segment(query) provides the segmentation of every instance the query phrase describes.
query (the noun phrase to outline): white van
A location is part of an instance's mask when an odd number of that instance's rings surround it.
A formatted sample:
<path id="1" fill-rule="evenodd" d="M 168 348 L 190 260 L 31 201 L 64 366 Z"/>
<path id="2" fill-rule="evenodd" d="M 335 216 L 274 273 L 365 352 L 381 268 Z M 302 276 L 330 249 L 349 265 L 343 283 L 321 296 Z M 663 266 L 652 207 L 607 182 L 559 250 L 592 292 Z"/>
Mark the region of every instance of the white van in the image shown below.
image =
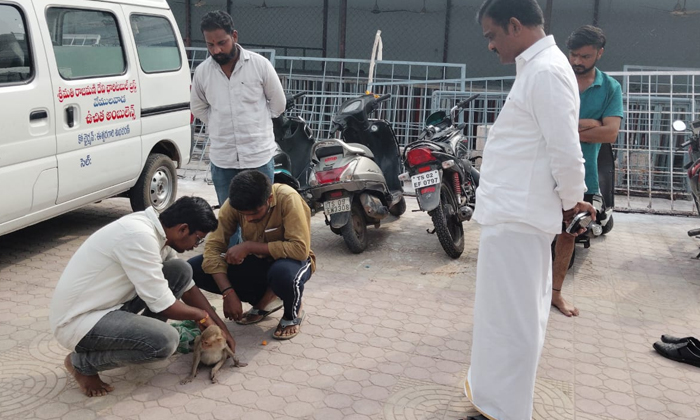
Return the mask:
<path id="1" fill-rule="evenodd" d="M 174 18 L 165 0 L 124 0 L 102 1 L 70 0 L 0 0 L 0 235 L 22 228 L 99 200 L 118 195 L 128 195 L 134 212 L 150 206 L 162 211 L 176 198 L 177 180 L 176 168 L 189 160 L 191 136 L 189 102 L 190 72 L 184 47 Z"/>

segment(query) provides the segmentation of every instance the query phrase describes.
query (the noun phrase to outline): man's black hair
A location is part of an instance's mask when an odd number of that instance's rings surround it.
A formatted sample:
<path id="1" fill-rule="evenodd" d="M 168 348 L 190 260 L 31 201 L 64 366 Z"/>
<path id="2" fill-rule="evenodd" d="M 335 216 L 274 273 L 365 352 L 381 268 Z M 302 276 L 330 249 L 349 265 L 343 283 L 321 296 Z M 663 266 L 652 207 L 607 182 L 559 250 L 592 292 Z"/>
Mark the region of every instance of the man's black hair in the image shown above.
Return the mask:
<path id="1" fill-rule="evenodd" d="M 515 18 L 519 20 L 523 26 L 532 27 L 540 26 L 544 24 L 544 19 L 542 11 L 536 0 L 485 0 L 481 6 L 477 16 L 478 23 L 481 24 L 483 18 L 488 17 L 494 21 L 494 23 L 501 27 L 508 33 L 509 22 L 511 18 Z"/>
<path id="2" fill-rule="evenodd" d="M 585 46 L 591 46 L 599 50 L 605 47 L 606 42 L 606 38 L 603 31 L 599 28 L 591 25 L 585 25 L 573 32 L 567 40 L 566 45 L 569 50 L 577 50 Z"/>
<path id="3" fill-rule="evenodd" d="M 272 191 L 272 185 L 268 177 L 258 170 L 246 170 L 241 172 L 232 179 L 229 189 L 229 204 L 235 209 L 241 211 L 252 211 L 257 210 L 262 207 L 270 196 Z"/>
<path id="4" fill-rule="evenodd" d="M 159 215 L 159 220 L 164 227 L 169 228 L 185 222 L 188 226 L 191 234 L 197 231 L 208 233 L 216 230 L 218 223 L 217 219 L 211 207 L 205 199 L 199 197 L 183 196 L 176 201 Z"/>
<path id="5" fill-rule="evenodd" d="M 223 29 L 227 34 L 232 34 L 234 30 L 234 23 L 231 16 L 227 12 L 219 10 L 220 11 L 215 11 L 209 12 L 203 16 L 200 25 L 201 32 L 207 31 L 209 32 L 214 31 L 219 29 Z"/>

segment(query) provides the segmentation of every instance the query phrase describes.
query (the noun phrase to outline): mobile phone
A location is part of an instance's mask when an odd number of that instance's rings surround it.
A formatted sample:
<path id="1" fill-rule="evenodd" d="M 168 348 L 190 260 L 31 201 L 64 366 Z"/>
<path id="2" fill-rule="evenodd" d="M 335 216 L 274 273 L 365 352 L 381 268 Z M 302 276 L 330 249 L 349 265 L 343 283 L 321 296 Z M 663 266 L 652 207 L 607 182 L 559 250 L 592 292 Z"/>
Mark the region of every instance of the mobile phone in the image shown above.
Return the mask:
<path id="1" fill-rule="evenodd" d="M 571 223 L 566 227 L 565 232 L 571 234 L 576 235 L 578 231 L 582 228 L 587 228 L 592 220 L 591 216 L 589 212 L 582 212 L 575 215 Z"/>

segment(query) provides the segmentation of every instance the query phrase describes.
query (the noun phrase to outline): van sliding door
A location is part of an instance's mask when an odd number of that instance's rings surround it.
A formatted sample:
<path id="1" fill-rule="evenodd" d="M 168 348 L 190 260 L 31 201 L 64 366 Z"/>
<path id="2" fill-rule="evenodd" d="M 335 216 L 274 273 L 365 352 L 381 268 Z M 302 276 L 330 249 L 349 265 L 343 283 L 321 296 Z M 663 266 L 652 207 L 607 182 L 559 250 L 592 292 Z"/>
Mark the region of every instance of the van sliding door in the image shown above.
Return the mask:
<path id="1" fill-rule="evenodd" d="M 139 83 L 134 64 L 136 60 L 128 35 L 128 24 L 119 5 L 106 2 L 89 2 L 73 0 L 62 1 L 60 7 L 46 0 L 34 0 L 37 10 L 44 11 L 47 25 L 44 29 L 44 39 L 50 47 L 47 52 L 53 83 L 53 97 L 57 112 L 56 127 L 59 180 L 58 203 L 78 199 L 82 200 L 127 190 L 139 176 L 142 164 Z"/>

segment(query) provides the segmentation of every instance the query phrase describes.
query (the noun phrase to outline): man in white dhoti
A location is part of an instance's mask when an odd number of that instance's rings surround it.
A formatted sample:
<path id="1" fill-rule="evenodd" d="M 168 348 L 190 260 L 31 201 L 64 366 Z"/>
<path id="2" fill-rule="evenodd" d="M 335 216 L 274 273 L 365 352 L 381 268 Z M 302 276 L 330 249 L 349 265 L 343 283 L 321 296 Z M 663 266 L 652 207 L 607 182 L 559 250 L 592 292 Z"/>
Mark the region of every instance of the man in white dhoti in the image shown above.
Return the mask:
<path id="1" fill-rule="evenodd" d="M 578 135 L 579 98 L 576 78 L 566 56 L 558 49 L 552 36 L 546 36 L 543 28 L 544 18 L 536 0 L 485 0 L 477 16 L 489 49 L 497 53 L 503 64 L 516 63 L 516 79 L 501 112 L 489 133 L 484 152 L 480 184 L 478 188 L 474 218 L 482 226 L 478 261 L 471 365 L 465 384 L 465 392 L 480 413 L 475 419 L 531 420 L 536 371 L 545 336 L 552 294 L 552 281 L 550 245 L 555 235 L 561 232 L 562 221 L 570 221 L 576 211 L 593 211 L 592 206 L 582 201 L 585 189 L 583 160 Z"/>

